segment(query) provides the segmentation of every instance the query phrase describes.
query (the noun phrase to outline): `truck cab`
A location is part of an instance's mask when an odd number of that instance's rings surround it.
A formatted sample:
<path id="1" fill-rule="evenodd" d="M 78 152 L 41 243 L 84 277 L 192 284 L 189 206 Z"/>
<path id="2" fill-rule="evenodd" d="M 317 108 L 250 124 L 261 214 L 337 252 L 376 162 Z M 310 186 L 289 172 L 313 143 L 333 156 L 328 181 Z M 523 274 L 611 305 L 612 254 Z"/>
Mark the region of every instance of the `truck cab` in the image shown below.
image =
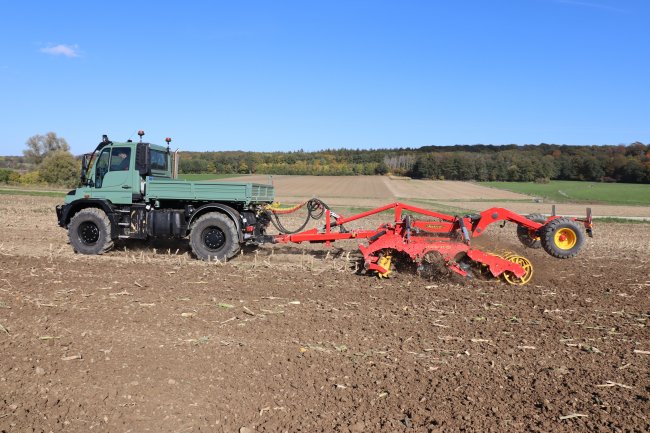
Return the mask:
<path id="1" fill-rule="evenodd" d="M 274 191 L 271 185 L 225 182 L 190 182 L 177 179 L 179 157 L 177 152 L 172 153 L 169 148 L 170 138 L 166 139 L 168 147 L 142 142 L 143 131 L 139 131 L 140 142 L 111 142 L 105 134 L 94 151 L 82 157 L 81 186 L 66 195 L 64 203 L 56 208 L 59 225 L 68 230 L 70 242 L 76 252 L 87 254 L 101 254 L 111 249 L 116 239 L 146 239 L 152 237 L 190 238 L 191 249 L 198 258 L 206 260 L 225 260 L 233 256 L 244 243 L 261 243 L 266 239 L 265 230 L 270 222 L 264 208 L 274 200 Z"/>
<path id="2" fill-rule="evenodd" d="M 82 198 L 90 198 L 105 199 L 115 204 L 129 204 L 141 201 L 144 197 L 147 177 L 169 179 L 176 177 L 176 173 L 172 171 L 173 164 L 172 155 L 168 148 L 148 143 L 136 143 L 129 141 L 122 143 L 113 143 L 106 137 L 98 146 L 95 152 L 84 155 L 82 163 L 82 186 L 66 197 L 66 203 Z"/>

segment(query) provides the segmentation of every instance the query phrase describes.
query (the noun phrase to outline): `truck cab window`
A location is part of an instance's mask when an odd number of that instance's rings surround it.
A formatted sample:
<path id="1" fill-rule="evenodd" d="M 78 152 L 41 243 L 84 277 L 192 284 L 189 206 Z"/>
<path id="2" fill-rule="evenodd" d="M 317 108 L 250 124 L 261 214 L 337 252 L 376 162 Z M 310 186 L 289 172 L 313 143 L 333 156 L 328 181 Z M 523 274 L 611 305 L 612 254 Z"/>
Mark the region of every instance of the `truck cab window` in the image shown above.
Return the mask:
<path id="1" fill-rule="evenodd" d="M 167 160 L 167 154 L 161 151 L 151 150 L 151 168 L 154 170 L 158 170 L 165 171 L 168 169 Z"/>
<path id="2" fill-rule="evenodd" d="M 128 170 L 130 166 L 130 159 L 131 149 L 124 147 L 117 147 L 112 149 L 111 155 L 110 168 L 111 171 L 121 171 Z"/>

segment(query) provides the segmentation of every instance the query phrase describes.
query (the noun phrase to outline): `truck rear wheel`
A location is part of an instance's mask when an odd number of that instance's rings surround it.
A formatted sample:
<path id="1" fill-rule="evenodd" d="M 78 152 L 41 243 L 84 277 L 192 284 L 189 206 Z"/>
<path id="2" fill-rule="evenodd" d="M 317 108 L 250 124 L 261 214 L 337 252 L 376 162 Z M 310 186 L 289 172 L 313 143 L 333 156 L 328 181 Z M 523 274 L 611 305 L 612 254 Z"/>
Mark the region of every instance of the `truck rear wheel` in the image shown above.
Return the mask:
<path id="1" fill-rule="evenodd" d="M 92 255 L 102 254 L 113 248 L 113 241 L 111 237 L 111 225 L 108 216 L 101 209 L 93 208 L 87 208 L 79 211 L 72 218 L 68 227 L 68 233 L 70 242 L 75 252 L 83 254 Z"/>
<path id="2" fill-rule="evenodd" d="M 190 243 L 192 250 L 196 257 L 202 260 L 217 260 L 224 261 L 231 258 L 236 255 L 240 248 L 239 241 L 235 224 L 229 217 L 220 213 L 212 212 L 199 217 L 192 226 L 190 234 Z"/>

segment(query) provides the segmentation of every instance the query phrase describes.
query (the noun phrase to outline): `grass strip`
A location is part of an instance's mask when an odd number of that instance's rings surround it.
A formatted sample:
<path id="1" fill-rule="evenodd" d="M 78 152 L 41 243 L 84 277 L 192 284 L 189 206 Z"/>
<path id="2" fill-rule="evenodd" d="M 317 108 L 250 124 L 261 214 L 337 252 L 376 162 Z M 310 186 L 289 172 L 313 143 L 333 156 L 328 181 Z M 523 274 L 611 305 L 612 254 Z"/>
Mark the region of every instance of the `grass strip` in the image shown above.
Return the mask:
<path id="1" fill-rule="evenodd" d="M 63 191 L 60 192 L 52 191 L 37 191 L 31 190 L 9 189 L 0 189 L 0 195 L 12 195 L 35 196 L 41 196 L 63 198 L 67 193 Z"/>

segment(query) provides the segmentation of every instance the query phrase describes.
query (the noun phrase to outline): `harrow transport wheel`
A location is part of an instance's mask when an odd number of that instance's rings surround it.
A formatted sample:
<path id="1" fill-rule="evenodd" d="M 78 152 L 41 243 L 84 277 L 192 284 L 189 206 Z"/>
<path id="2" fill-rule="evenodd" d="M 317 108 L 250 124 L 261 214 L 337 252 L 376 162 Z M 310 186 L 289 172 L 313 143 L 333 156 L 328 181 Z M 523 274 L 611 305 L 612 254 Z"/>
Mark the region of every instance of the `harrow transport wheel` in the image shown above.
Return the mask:
<path id="1" fill-rule="evenodd" d="M 541 243 L 545 251 L 553 257 L 564 259 L 576 256 L 581 249 L 585 239 L 584 234 L 577 223 L 573 220 L 562 217 L 550 221 L 547 225 L 542 228 L 541 239 Z"/>
<path id="2" fill-rule="evenodd" d="M 533 249 L 537 249 L 542 247 L 541 242 L 541 238 L 535 234 L 535 230 L 529 230 L 528 228 L 517 225 L 517 235 L 520 242 L 525 246 Z M 531 214 L 526 216 L 529 220 L 540 223 L 545 223 L 546 219 L 543 215 L 539 214 Z"/>
<path id="3" fill-rule="evenodd" d="M 113 248 L 113 241 L 111 237 L 111 226 L 110 221 L 105 212 L 100 209 L 94 208 L 87 208 L 79 211 L 72 218 L 68 227 L 68 234 L 70 242 L 75 252 L 83 254 L 92 255 L 102 254 Z"/>
<path id="4" fill-rule="evenodd" d="M 516 285 L 523 285 L 529 282 L 533 275 L 533 267 L 531 262 L 526 258 L 522 256 L 511 254 L 513 255 L 508 255 L 504 258 L 512 262 L 520 265 L 524 269 L 526 273 L 522 277 L 518 277 L 509 271 L 506 271 L 502 274 L 504 278 L 509 284 Z"/>
<path id="5" fill-rule="evenodd" d="M 212 212 L 199 217 L 192 226 L 190 234 L 190 243 L 192 250 L 196 257 L 202 260 L 217 260 L 224 261 L 233 257 L 239 251 L 240 247 L 236 227 L 233 221 L 227 216 L 220 213 Z"/>

